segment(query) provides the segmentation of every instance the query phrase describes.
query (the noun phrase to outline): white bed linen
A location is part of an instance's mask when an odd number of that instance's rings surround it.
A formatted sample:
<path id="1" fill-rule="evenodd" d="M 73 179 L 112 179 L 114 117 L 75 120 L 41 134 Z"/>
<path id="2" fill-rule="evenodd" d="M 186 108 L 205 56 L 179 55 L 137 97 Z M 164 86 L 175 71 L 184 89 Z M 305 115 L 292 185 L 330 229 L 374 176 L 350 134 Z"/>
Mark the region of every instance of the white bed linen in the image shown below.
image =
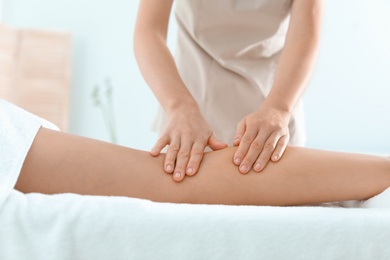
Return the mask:
<path id="1" fill-rule="evenodd" d="M 83 196 L 71 194 L 50 195 L 34 194 L 23 194 L 13 189 L 26 153 L 37 131 L 42 124 L 51 127 L 48 123 L 0 99 L 0 259 L 133 259 L 383 259 L 390 259 L 390 189 L 367 201 L 353 203 L 357 208 L 307 207 L 263 207 L 173 204 L 167 203 L 154 203 L 146 200 L 118 197 Z"/>
<path id="2" fill-rule="evenodd" d="M 343 259 L 390 259 L 390 209 L 381 208 L 286 207 L 229 206 L 156 203 L 145 200 L 117 197 L 98 197 L 67 194 L 50 196 L 39 194 L 25 195 L 17 191 L 13 191 L 0 212 L 0 259 L 182 259 Z M 382 207 L 390 204 L 390 189 L 371 201 L 377 206 Z"/>

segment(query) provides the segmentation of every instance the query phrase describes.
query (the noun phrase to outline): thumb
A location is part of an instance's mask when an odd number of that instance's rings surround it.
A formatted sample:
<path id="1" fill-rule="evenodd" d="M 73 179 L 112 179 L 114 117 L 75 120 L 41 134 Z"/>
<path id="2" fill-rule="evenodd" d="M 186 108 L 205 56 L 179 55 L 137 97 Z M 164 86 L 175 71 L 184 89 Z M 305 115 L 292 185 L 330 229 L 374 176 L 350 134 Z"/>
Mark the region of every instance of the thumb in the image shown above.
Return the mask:
<path id="1" fill-rule="evenodd" d="M 219 140 L 216 136 L 214 132 L 212 132 L 212 134 L 209 139 L 208 141 L 208 145 L 213 151 L 223 149 L 229 146 L 225 143 Z"/>

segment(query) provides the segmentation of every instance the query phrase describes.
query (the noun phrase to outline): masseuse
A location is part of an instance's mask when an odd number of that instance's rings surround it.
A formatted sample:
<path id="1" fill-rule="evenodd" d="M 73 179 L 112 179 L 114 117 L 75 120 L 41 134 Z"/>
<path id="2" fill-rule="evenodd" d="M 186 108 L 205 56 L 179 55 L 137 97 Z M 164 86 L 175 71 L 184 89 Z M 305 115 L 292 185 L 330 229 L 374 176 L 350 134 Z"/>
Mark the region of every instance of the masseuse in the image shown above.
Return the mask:
<path id="1" fill-rule="evenodd" d="M 186 175 L 193 176 L 200 166 L 204 151 L 207 146 L 214 150 L 218 150 L 232 144 L 239 147 L 232 158 L 241 173 L 247 173 L 252 169 L 258 172 L 264 169 L 269 161 L 277 162 L 282 156 L 287 144 L 303 146 L 305 141 L 304 117 L 301 97 L 308 82 L 314 63 L 319 41 L 322 6 L 322 0 L 248 0 L 244 1 L 230 0 L 176 0 L 176 13 L 178 28 L 178 38 L 175 59 L 166 45 L 169 18 L 174 0 L 140 0 L 135 36 L 135 53 L 142 74 L 161 105 L 155 124 L 160 137 L 150 153 L 156 157 L 168 144 L 167 152 L 164 162 L 164 170 L 168 173 L 172 173 L 174 181 L 181 181 Z"/>

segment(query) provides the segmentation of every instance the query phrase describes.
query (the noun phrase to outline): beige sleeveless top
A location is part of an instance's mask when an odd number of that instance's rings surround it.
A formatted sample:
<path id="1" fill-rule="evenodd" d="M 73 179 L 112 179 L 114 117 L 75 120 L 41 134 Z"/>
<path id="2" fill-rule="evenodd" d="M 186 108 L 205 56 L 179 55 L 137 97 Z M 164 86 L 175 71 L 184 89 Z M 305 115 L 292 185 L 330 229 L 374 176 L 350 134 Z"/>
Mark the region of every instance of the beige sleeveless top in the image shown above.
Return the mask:
<path id="1" fill-rule="evenodd" d="M 176 0 L 176 15 L 178 26 L 178 38 L 175 58 L 178 69 L 183 81 L 198 103 L 204 116 L 219 139 L 231 145 L 238 123 L 243 117 L 259 108 L 264 101 L 272 86 L 275 72 L 280 55 L 283 48 L 288 27 L 291 0 Z M 303 145 L 305 141 L 304 116 L 301 100 L 296 107 L 289 125 L 290 133 L 290 144 L 297 145 Z M 167 116 L 160 106 L 154 127 L 160 134 L 165 128 L 167 121 Z"/>

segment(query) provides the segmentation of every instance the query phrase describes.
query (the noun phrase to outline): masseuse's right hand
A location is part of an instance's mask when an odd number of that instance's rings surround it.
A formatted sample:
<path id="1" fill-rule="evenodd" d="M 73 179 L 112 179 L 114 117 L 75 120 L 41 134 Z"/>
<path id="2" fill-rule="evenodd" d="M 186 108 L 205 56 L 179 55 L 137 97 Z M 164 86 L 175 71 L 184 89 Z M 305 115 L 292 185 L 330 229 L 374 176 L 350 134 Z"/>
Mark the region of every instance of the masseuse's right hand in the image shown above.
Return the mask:
<path id="1" fill-rule="evenodd" d="M 178 110 L 178 111 L 170 115 L 167 127 L 151 151 L 151 155 L 155 156 L 159 155 L 161 151 L 165 146 L 169 146 L 165 156 L 164 167 L 165 172 L 173 174 L 173 180 L 179 182 L 183 180 L 185 175 L 192 176 L 198 171 L 206 146 L 208 146 L 213 150 L 219 150 L 227 147 L 227 144 L 219 141 L 200 112 Z"/>

